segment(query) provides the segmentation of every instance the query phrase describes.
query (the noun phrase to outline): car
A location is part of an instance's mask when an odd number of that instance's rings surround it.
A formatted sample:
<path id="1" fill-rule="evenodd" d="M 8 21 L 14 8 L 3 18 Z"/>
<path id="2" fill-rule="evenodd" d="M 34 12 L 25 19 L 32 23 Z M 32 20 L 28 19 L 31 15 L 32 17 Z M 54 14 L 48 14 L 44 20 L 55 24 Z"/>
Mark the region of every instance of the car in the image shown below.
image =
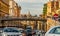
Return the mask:
<path id="1" fill-rule="evenodd" d="M 21 28 L 17 29 L 22 33 L 26 32 L 25 31 L 25 30 Z"/>
<path id="2" fill-rule="evenodd" d="M 23 35 L 19 32 L 18 28 L 12 27 L 5 27 L 5 29 L 4 27 L 2 31 L 0 31 L 0 36 L 21 36 Z"/>
<path id="3" fill-rule="evenodd" d="M 60 26 L 55 26 L 51 28 L 46 32 L 45 36 L 60 36 Z"/>
<path id="4" fill-rule="evenodd" d="M 26 36 L 25 30 L 22 28 L 20 28 L 18 29 L 21 34 L 22 32 L 22 36 Z"/>
<path id="5" fill-rule="evenodd" d="M 32 36 L 32 30 L 31 26 L 27 26 L 25 32 L 26 32 L 26 36 Z"/>

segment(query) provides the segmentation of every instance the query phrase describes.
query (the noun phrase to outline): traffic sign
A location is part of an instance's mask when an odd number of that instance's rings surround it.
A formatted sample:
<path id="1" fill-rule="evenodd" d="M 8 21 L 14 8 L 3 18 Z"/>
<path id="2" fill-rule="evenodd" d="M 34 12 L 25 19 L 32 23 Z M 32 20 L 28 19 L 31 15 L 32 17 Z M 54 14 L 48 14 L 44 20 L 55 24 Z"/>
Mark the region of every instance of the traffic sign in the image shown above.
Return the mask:
<path id="1" fill-rule="evenodd" d="M 59 18 L 58 14 L 54 14 L 54 16 L 53 16 L 55 20 L 58 20 L 58 16 Z"/>
<path id="2" fill-rule="evenodd" d="M 54 18 L 58 18 L 58 14 L 54 14 Z"/>

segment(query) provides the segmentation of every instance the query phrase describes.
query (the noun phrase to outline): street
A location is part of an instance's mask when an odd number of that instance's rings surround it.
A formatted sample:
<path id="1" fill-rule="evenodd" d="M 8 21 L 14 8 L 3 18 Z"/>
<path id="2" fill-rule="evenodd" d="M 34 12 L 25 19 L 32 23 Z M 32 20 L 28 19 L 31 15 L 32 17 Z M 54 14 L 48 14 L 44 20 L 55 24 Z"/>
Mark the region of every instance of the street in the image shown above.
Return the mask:
<path id="1" fill-rule="evenodd" d="M 0 0 L 0 36 L 60 36 L 60 0 Z"/>

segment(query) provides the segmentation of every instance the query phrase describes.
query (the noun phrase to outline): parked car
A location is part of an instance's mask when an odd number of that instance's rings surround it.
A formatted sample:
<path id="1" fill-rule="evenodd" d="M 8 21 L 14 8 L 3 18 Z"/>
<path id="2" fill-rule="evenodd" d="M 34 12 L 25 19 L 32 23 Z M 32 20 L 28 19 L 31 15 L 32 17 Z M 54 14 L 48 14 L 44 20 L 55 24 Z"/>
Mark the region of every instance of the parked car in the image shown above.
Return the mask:
<path id="1" fill-rule="evenodd" d="M 60 36 L 60 26 L 55 26 L 51 28 L 46 32 L 45 36 Z"/>
<path id="2" fill-rule="evenodd" d="M 4 27 L 2 31 L 0 31 L 0 36 L 21 36 L 23 35 L 19 32 L 18 28 L 12 27 L 5 27 L 5 29 Z"/>

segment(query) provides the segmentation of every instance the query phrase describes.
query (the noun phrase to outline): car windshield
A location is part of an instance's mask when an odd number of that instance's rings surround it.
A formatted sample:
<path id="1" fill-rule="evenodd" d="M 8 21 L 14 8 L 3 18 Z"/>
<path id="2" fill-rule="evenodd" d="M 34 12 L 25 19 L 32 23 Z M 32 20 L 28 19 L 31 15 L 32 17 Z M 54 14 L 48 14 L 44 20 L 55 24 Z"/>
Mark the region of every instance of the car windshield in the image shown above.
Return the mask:
<path id="1" fill-rule="evenodd" d="M 6 28 L 5 27 L 4 32 L 20 32 L 15 28 Z"/>
<path id="2" fill-rule="evenodd" d="M 33 31 L 29 29 L 25 30 L 28 32 L 32 32 Z"/>
<path id="3" fill-rule="evenodd" d="M 53 29 L 48 33 L 56 34 L 60 34 L 60 27 L 57 27 Z"/>
<path id="4" fill-rule="evenodd" d="M 26 29 L 31 29 L 31 27 L 27 27 Z"/>
<path id="5" fill-rule="evenodd" d="M 32 28 L 31 27 L 27 27 L 26 30 L 28 32 L 32 32 Z"/>
<path id="6" fill-rule="evenodd" d="M 31 27 L 27 27 L 26 30 L 32 30 L 32 28 Z"/>

